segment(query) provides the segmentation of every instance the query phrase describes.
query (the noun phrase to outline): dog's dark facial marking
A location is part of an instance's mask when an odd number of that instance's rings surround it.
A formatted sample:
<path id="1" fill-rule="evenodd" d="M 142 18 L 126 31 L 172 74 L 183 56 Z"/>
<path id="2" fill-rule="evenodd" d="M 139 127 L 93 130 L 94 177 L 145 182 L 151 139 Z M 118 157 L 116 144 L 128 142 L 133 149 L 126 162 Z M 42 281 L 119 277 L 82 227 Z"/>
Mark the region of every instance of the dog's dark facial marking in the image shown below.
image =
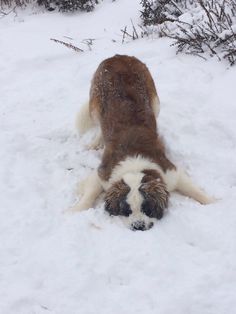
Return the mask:
<path id="1" fill-rule="evenodd" d="M 142 195 L 144 199 L 141 206 L 141 211 L 147 216 L 151 218 L 161 219 L 163 216 L 164 210 L 168 205 L 168 200 L 169 194 L 163 181 L 159 173 L 155 170 L 144 170 L 144 176 L 141 183 L 139 190 Z"/>
<path id="2" fill-rule="evenodd" d="M 147 216 L 151 218 L 161 219 L 163 216 L 164 209 L 158 206 L 158 204 L 155 204 L 153 200 L 147 199 L 145 199 L 142 204 L 141 207 L 142 212 Z"/>
<path id="3" fill-rule="evenodd" d="M 119 203 L 120 211 L 120 215 L 128 217 L 132 212 L 130 208 L 130 206 L 125 199 L 122 199 Z"/>
<path id="4" fill-rule="evenodd" d="M 112 185 L 108 190 L 105 197 L 105 209 L 110 215 L 117 216 L 119 215 L 127 217 L 132 213 L 131 209 L 129 205 L 126 201 L 126 197 L 130 190 L 130 187 L 122 180 L 120 180 Z"/>

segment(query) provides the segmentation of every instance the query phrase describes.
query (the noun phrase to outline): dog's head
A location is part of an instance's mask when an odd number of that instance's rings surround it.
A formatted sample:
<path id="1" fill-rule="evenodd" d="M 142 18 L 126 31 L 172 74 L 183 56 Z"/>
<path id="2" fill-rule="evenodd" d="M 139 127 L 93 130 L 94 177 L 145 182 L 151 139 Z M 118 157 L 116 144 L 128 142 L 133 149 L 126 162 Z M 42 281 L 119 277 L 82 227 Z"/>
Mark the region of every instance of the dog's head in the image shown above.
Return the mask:
<path id="1" fill-rule="evenodd" d="M 107 190 L 105 198 L 105 209 L 110 215 L 121 216 L 124 222 L 133 230 L 147 230 L 152 227 L 156 219 L 161 219 L 165 208 L 167 207 L 169 194 L 161 177 L 156 170 L 146 170 L 136 173 L 126 173 L 122 178 L 122 179 L 112 184 L 112 186 Z"/>

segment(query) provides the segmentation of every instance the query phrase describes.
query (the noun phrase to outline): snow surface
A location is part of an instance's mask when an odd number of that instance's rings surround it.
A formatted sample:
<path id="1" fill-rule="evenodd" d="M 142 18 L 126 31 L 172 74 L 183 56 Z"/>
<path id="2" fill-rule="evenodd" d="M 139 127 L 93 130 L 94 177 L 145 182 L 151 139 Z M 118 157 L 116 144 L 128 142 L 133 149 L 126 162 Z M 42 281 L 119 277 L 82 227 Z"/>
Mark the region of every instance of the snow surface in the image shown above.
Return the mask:
<path id="1" fill-rule="evenodd" d="M 7 314 L 134 314 L 236 314 L 236 128 L 235 124 L 236 110 L 235 98 L 236 68 L 226 68 L 225 64 L 212 60 L 208 61 L 184 55 L 176 55 L 168 39 L 142 39 L 122 45 L 122 34 L 119 30 L 127 25 L 131 28 L 130 17 L 134 24 L 139 22 L 140 0 L 114 2 L 106 0 L 91 13 L 79 13 L 72 15 L 53 13 L 30 14 L 23 12 L 0 19 L 0 146 L 0 188 L 1 192 L 0 221 L 0 314 Z M 160 131 L 166 142 L 169 157 L 177 164 L 185 168 L 206 191 L 219 199 L 215 204 L 204 206 L 177 194 L 171 196 L 170 205 L 165 217 L 147 232 L 131 232 L 116 218 L 111 218 L 104 212 L 102 200 L 98 201 L 96 208 L 72 215 L 63 213 L 76 199 L 75 189 L 76 183 L 100 163 L 101 151 L 87 151 L 85 147 L 93 133 L 79 139 L 74 128 L 75 113 L 87 98 L 91 77 L 101 60 L 116 53 L 135 55 L 147 64 L 155 80 L 161 100 L 161 111 L 158 121 Z M 67 40 L 64 36 L 73 37 L 73 43 L 84 49 L 84 53 L 79 54 L 49 40 L 53 38 Z M 95 38 L 91 51 L 81 41 L 86 38 Z"/>

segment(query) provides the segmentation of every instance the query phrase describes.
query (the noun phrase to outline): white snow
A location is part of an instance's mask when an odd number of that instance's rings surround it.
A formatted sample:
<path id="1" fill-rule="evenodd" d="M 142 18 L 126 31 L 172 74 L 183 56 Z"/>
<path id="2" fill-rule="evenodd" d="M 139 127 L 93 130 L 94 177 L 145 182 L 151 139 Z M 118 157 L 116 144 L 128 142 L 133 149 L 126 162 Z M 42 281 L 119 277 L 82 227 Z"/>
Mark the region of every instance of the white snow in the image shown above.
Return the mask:
<path id="1" fill-rule="evenodd" d="M 7 314 L 158 314 L 236 314 L 236 297 L 236 127 L 235 123 L 236 111 L 235 96 L 236 68 L 226 68 L 225 64 L 212 59 L 207 62 L 192 56 L 176 55 L 168 39 L 142 39 L 122 45 L 122 28 L 139 22 L 140 0 L 127 1 L 123 0 L 116 1 L 106 0 L 91 13 L 79 13 L 71 15 L 52 13 L 29 14 L 29 12 L 19 12 L 16 18 L 13 14 L 0 19 L 0 161 L 0 314 Z M 154 77 L 161 100 L 161 111 L 158 121 L 159 129 L 166 142 L 168 154 L 172 161 L 186 169 L 198 184 L 210 194 L 219 199 L 215 204 L 204 206 L 177 194 L 172 194 L 169 208 L 164 217 L 151 230 L 144 232 L 131 232 L 117 218 L 112 219 L 104 212 L 102 197 L 94 209 L 72 215 L 63 213 L 76 199 L 75 191 L 76 183 L 98 165 L 101 157 L 101 151 L 87 151 L 85 146 L 92 134 L 79 138 L 74 127 L 75 115 L 81 105 L 87 100 L 91 77 L 101 60 L 116 53 L 134 55 L 146 63 Z M 68 41 L 64 36 L 73 37 L 72 43 L 84 49 L 84 53 L 77 53 L 51 41 L 50 37 Z M 95 38 L 91 52 L 81 41 L 86 38 Z"/>

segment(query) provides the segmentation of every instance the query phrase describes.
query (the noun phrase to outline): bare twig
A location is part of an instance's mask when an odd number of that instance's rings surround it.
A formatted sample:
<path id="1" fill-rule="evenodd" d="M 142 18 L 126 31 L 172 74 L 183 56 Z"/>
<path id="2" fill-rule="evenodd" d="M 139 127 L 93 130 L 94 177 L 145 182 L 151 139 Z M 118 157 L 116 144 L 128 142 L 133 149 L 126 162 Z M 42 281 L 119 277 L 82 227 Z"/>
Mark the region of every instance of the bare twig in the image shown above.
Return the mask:
<path id="1" fill-rule="evenodd" d="M 133 29 L 133 40 L 140 38 L 139 37 L 139 36 L 135 27 L 131 18 L 131 22 Z"/>
<path id="2" fill-rule="evenodd" d="M 65 38 L 71 40 L 73 40 L 73 38 L 65 35 L 66 36 L 62 36 Z"/>
<path id="3" fill-rule="evenodd" d="M 124 29 L 121 29 L 122 34 L 123 32 L 122 40 L 122 44 L 124 44 L 126 33 L 127 35 L 127 31 L 125 30 L 127 30 L 127 26 L 126 25 Z M 130 36 L 130 35 L 129 34 L 129 36 Z"/>
<path id="4" fill-rule="evenodd" d="M 14 6 L 10 11 L 6 12 L 2 10 L 0 12 L 0 18 L 4 17 L 8 15 L 13 12 L 16 14 L 15 10 L 16 8 L 16 6 Z"/>
<path id="5" fill-rule="evenodd" d="M 183 14 L 183 12 L 175 2 L 175 1 L 170 0 L 171 4 L 175 7 L 180 14 Z"/>
<path id="6" fill-rule="evenodd" d="M 82 43 L 87 45 L 90 51 L 93 49 L 91 48 L 93 44 L 93 42 L 97 39 L 93 38 L 86 38 L 88 39 L 84 39 L 83 38 Z"/>
<path id="7" fill-rule="evenodd" d="M 85 51 L 69 43 L 67 43 L 63 41 L 58 40 L 53 38 L 49 39 L 57 43 L 59 43 L 67 47 L 68 48 L 72 49 L 77 52 L 81 52 Z"/>

